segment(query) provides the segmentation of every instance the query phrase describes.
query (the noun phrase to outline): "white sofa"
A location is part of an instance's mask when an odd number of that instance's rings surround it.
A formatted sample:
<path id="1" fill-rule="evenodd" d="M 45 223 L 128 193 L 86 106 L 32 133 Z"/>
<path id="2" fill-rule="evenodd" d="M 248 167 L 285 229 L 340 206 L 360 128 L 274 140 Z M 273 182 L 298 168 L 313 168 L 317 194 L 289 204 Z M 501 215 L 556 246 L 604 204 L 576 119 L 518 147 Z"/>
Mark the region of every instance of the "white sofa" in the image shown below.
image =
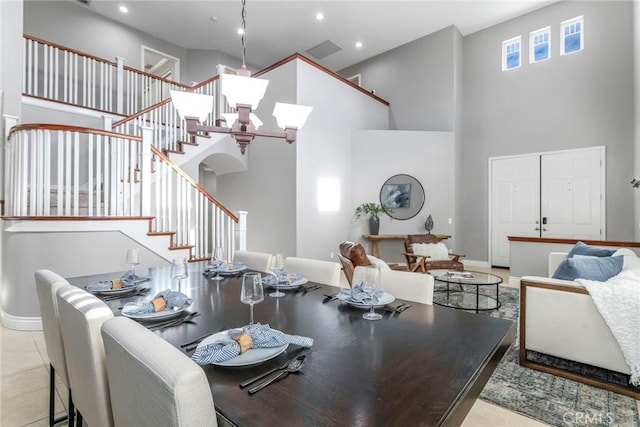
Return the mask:
<path id="1" fill-rule="evenodd" d="M 527 358 L 527 350 L 575 361 L 629 375 L 630 371 L 618 344 L 593 302 L 586 289 L 576 282 L 550 278 L 567 253 L 553 252 L 549 256 L 549 277 L 526 276 L 521 278 L 520 289 L 520 348 L 519 359 L 522 366 L 544 371 L 631 396 L 640 399 L 640 389 L 635 390 L 610 383 L 580 376 L 560 369 L 541 364 Z"/>

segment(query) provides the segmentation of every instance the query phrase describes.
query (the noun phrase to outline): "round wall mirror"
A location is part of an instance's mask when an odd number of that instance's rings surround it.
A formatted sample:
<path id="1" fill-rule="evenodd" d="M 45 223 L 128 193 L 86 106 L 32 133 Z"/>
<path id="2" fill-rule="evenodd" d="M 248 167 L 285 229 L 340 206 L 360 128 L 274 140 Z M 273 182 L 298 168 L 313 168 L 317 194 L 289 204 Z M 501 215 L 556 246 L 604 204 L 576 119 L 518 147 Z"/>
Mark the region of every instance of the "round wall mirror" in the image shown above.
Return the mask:
<path id="1" fill-rule="evenodd" d="M 419 181 L 410 175 L 399 174 L 391 177 L 385 181 L 380 191 L 380 203 L 389 206 L 393 212 L 388 213 L 392 218 L 400 220 L 405 220 L 415 217 L 421 210 L 425 201 L 425 195 L 424 190 Z"/>

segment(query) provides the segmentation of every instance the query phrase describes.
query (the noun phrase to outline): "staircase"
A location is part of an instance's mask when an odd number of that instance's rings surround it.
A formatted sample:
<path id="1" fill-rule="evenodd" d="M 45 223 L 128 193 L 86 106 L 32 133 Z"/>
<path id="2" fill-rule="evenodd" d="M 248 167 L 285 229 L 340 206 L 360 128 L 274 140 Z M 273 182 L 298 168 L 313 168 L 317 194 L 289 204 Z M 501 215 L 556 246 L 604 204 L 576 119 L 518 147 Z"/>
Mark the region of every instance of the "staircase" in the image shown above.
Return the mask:
<path id="1" fill-rule="evenodd" d="M 146 230 L 146 239 L 140 241 L 140 232 L 122 231 L 167 260 L 182 254 L 192 261 L 209 259 L 214 247 L 223 246 L 229 259 L 237 247 L 244 248 L 244 231 L 238 229 L 239 218 L 203 189 L 191 176 L 178 166 L 183 160 L 173 161 L 181 157 L 200 158 L 216 153 L 211 143 L 201 144 L 188 134 L 169 98 L 150 106 L 148 101 L 171 89 L 213 95 L 219 105 L 218 75 L 194 87 L 188 87 L 125 66 L 25 35 L 25 75 L 23 87 L 24 95 L 101 111 L 131 114 L 107 130 L 48 124 L 25 124 L 12 127 L 5 149 L 5 174 L 4 219 L 98 221 L 137 220 Z M 229 108 L 216 105 L 213 112 Z M 157 88 L 151 96 L 146 88 Z M 208 120 L 213 122 L 214 112 Z"/>

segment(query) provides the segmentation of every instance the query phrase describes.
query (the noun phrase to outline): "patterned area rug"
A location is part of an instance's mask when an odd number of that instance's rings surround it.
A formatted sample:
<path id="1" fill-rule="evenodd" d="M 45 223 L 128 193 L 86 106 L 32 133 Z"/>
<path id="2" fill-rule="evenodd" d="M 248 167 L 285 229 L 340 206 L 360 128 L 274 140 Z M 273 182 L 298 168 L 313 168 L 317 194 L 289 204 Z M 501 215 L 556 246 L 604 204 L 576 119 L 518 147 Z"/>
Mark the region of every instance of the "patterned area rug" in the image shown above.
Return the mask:
<path id="1" fill-rule="evenodd" d="M 518 362 L 518 336 L 505 355 L 479 397 L 484 400 L 553 426 L 619 426 L 640 427 L 640 420 L 636 401 L 632 398 L 531 369 L 521 367 Z M 517 321 L 519 309 L 519 289 L 500 287 L 500 299 L 502 306 L 498 311 L 484 312 L 485 315 Z M 596 376 L 606 376 L 612 380 L 628 381 L 628 377 L 590 366 L 543 355 L 535 355 L 546 364 L 566 367 L 582 372 L 587 372 Z"/>

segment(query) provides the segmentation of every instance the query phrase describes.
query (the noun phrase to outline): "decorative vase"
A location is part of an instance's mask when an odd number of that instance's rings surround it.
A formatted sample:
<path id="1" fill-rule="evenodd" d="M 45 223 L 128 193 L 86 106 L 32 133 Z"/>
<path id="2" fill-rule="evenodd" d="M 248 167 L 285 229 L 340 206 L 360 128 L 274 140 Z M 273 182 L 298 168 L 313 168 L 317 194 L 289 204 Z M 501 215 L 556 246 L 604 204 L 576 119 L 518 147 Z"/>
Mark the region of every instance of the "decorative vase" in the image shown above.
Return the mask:
<path id="1" fill-rule="evenodd" d="M 373 235 L 378 235 L 379 233 L 379 224 L 380 226 L 379 217 L 377 216 L 370 216 L 369 219 L 369 226 L 370 234 Z"/>
<path id="2" fill-rule="evenodd" d="M 429 215 L 426 220 L 424 225 L 428 235 L 429 233 L 430 235 L 432 228 L 433 230 L 434 223 L 431 215 Z"/>

